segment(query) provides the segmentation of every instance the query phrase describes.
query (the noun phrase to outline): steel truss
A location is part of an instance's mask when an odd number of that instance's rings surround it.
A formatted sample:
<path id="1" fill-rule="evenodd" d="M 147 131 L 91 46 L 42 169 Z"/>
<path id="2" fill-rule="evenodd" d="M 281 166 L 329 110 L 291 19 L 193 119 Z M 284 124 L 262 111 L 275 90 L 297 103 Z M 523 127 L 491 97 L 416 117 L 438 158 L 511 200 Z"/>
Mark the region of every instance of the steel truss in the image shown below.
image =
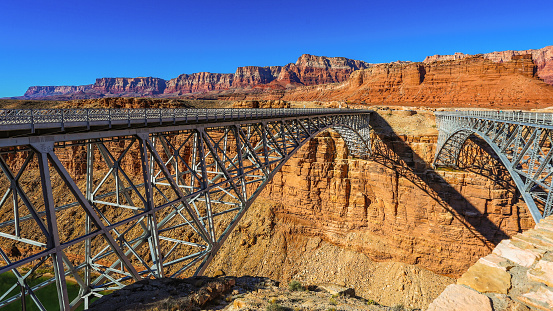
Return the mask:
<path id="1" fill-rule="evenodd" d="M 304 144 L 324 130 L 332 128 L 342 136 L 352 157 L 366 158 L 370 156 L 369 133 L 370 111 L 334 110 L 307 111 L 279 109 L 278 114 L 265 109 L 260 119 L 239 109 L 223 112 L 225 118 L 214 121 L 189 118 L 180 123 L 174 117 L 170 123 L 146 123 L 139 126 L 123 120 L 127 128 L 111 129 L 112 125 L 96 131 L 89 131 L 90 124 L 82 132 L 65 129 L 61 133 L 0 140 L 0 168 L 3 173 L 0 180 L 0 242 L 0 255 L 4 263 L 0 270 L 0 275 L 10 275 L 15 280 L 11 288 L 0 296 L 0 308 L 18 300 L 24 309 L 28 303 L 35 305 L 41 310 L 46 310 L 36 290 L 52 283 L 56 283 L 60 309 L 72 310 L 83 304 L 86 310 L 92 298 L 101 296 L 103 291 L 121 288 L 131 282 L 145 278 L 176 277 L 203 273 L 240 219 L 273 176 Z M 51 271 L 52 277 L 37 284 L 31 280 L 37 271 Z M 65 282 L 69 278 L 78 284 L 79 292 L 70 296 Z"/>
<path id="2" fill-rule="evenodd" d="M 526 203 L 536 223 L 542 218 L 553 214 L 552 206 L 553 198 L 552 190 L 553 174 L 553 165 L 552 161 L 553 151 L 551 147 L 553 142 L 553 114 L 547 113 L 533 113 L 513 111 L 502 112 L 482 111 L 461 111 L 457 112 L 435 112 L 439 131 L 438 144 L 434 162 L 435 166 L 449 166 L 458 167 L 460 151 L 470 135 L 476 134 L 485 140 L 493 149 L 512 177 L 518 189 Z"/>

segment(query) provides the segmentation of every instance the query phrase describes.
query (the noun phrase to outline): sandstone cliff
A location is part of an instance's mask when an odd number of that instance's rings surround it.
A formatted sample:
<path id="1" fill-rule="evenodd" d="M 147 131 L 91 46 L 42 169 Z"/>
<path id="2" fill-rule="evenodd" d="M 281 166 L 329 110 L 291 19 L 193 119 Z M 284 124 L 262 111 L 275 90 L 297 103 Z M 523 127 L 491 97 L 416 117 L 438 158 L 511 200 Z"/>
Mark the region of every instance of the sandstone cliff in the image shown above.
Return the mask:
<path id="1" fill-rule="evenodd" d="M 204 92 L 227 89 L 231 87 L 233 80 L 233 74 L 224 74 L 204 72 L 189 74 L 183 74 L 176 78 L 167 81 L 167 86 L 164 93 L 173 93 L 182 94 L 200 92 Z"/>
<path id="2" fill-rule="evenodd" d="M 262 84 L 267 84 L 277 79 L 283 67 L 279 66 L 262 67 L 254 66 L 247 66 L 245 67 L 238 67 L 235 73 L 233 82 L 232 87 L 237 88 L 246 88 Z"/>
<path id="3" fill-rule="evenodd" d="M 356 70 L 370 68 L 369 64 L 363 61 L 353 60 L 341 57 L 328 58 L 304 54 L 299 58 L 295 64 L 287 64 L 282 70 L 278 78 L 278 82 L 284 85 L 316 85 L 346 81 L 351 73 Z"/>
<path id="4" fill-rule="evenodd" d="M 345 100 L 372 103 L 430 105 L 428 106 L 459 105 L 497 107 L 521 107 L 531 105 L 532 107 L 553 105 L 553 88 L 535 76 L 536 67 L 530 55 L 518 55 L 503 63 L 493 62 L 481 56 L 464 57 L 456 60 L 448 60 L 425 63 L 395 63 L 374 65 L 369 68 L 353 72 L 347 82 L 340 84 L 297 88 L 289 91 L 281 97 L 285 100 Z"/>
<path id="5" fill-rule="evenodd" d="M 96 81 L 92 88 L 94 90 L 101 93 L 117 94 L 121 93 L 132 94 L 152 95 L 164 93 L 165 85 L 165 80 L 151 77 L 139 77 L 137 78 L 104 78 L 96 79 Z"/>
<path id="6" fill-rule="evenodd" d="M 305 54 L 299 58 L 295 64 L 289 64 L 285 66 L 270 66 L 266 67 L 252 66 L 238 67 L 235 73 L 216 73 L 202 72 L 190 74 L 183 74 L 167 81 L 159 78 L 148 77 L 130 78 L 99 78 L 94 84 L 81 86 L 31 86 L 22 98 L 45 99 L 43 98 L 60 99 L 96 98 L 116 96 L 144 96 L 171 97 L 189 94 L 216 92 L 232 89 L 243 90 L 249 90 L 256 87 L 272 89 L 282 89 L 291 85 L 313 85 L 346 81 L 352 71 L 364 68 L 368 68 L 370 64 L 357 60 L 352 60 L 341 57 L 328 57 Z"/>
<path id="7" fill-rule="evenodd" d="M 30 98 L 39 98 L 54 95 L 62 95 L 79 93 L 83 93 L 92 89 L 93 85 L 84 85 L 80 86 L 33 86 L 29 87 L 23 97 Z"/>
<path id="8" fill-rule="evenodd" d="M 530 54 L 537 66 L 537 75 L 547 83 L 553 85 L 553 46 L 548 46 L 541 49 L 535 49 L 516 51 L 511 51 L 513 50 L 482 54 L 484 58 L 488 59 L 492 61 L 501 63 L 510 61 L 515 56 Z M 429 63 L 437 61 L 463 59 L 472 55 L 460 53 L 456 53 L 453 55 L 439 55 L 429 56 L 425 58 L 424 63 Z"/>
<path id="9" fill-rule="evenodd" d="M 63 95 L 67 97 L 60 97 L 65 99 L 78 98 L 103 97 L 107 95 L 119 95 L 123 94 L 127 96 L 150 96 L 164 93 L 166 86 L 165 80 L 151 77 L 140 77 L 136 78 L 98 78 L 94 84 L 78 86 L 33 86 L 29 88 L 23 97 L 35 99 L 48 98 Z"/>
<path id="10" fill-rule="evenodd" d="M 235 73 L 212 73 L 204 72 L 182 75 L 167 81 L 156 78 L 98 78 L 95 84 L 82 86 L 30 87 L 21 99 L 54 99 L 59 100 L 93 98 L 150 96 L 155 97 L 186 97 L 240 100 L 248 99 L 277 100 L 310 100 L 331 101 L 335 100 L 384 104 L 401 104 L 435 106 L 451 105 L 471 107 L 480 106 L 502 108 L 539 108 L 553 105 L 553 45 L 541 49 L 531 50 L 494 52 L 475 56 L 461 53 L 429 56 L 422 63 L 400 62 L 372 65 L 362 61 L 338 57 L 315 56 L 307 54 L 300 56 L 296 62 L 281 66 L 250 66 L 238 67 Z"/>

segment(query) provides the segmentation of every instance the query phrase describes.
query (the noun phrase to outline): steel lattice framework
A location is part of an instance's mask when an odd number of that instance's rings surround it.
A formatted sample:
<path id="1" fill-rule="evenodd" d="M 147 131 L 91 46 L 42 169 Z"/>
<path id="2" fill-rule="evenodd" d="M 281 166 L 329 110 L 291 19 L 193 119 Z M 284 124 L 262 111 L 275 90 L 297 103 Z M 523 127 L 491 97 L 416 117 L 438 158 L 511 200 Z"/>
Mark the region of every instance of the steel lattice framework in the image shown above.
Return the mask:
<path id="1" fill-rule="evenodd" d="M 14 280 L 12 287 L 0 296 L 0 307 L 19 301 L 24 309 L 30 303 L 44 311 L 44 305 L 37 293 L 39 289 L 52 283 L 56 284 L 61 310 L 74 309 L 82 304 L 87 308 L 92 298 L 100 296 L 102 291 L 116 289 L 143 278 L 175 277 L 192 273 L 201 275 L 245 212 L 273 176 L 300 147 L 322 131 L 331 128 L 337 131 L 344 140 L 352 157 L 366 158 L 370 155 L 369 134 L 370 111 L 335 109 L 89 109 L 83 110 L 0 110 L 0 168 L 3 173 L 0 179 L 0 255 L 3 260 L 0 275 L 10 275 Z M 52 277 L 37 284 L 32 280 L 37 271 L 51 269 Z M 79 285 L 79 293 L 70 296 L 66 282 L 69 277 Z"/>
<path id="2" fill-rule="evenodd" d="M 458 111 L 454 112 L 435 112 L 439 129 L 438 145 L 434 161 L 435 166 L 450 166 L 457 167 L 461 149 L 470 135 L 476 134 L 485 140 L 493 149 L 510 174 L 527 205 L 536 223 L 542 218 L 553 214 L 552 204 L 553 200 L 552 188 L 553 176 L 553 151 L 551 147 L 553 142 L 553 114 L 547 113 L 537 113 L 514 111 Z"/>

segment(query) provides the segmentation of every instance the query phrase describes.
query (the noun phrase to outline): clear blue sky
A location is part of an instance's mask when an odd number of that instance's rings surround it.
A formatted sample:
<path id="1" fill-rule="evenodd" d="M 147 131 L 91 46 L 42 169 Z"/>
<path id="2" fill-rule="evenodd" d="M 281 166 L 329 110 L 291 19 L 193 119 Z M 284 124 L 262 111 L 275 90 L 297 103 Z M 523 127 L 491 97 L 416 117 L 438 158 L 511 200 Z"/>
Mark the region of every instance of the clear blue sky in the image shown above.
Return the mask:
<path id="1" fill-rule="evenodd" d="M 0 97 L 20 96 L 32 85 L 74 85 L 91 84 L 98 77 L 124 77 L 151 76 L 169 79 L 181 74 L 203 71 L 231 73 L 239 66 L 252 65 L 284 65 L 294 61 L 303 53 L 328 56 L 342 56 L 374 63 L 399 60 L 422 61 L 427 55 L 463 52 L 472 54 L 512 49 L 541 48 L 553 44 L 553 0 L 537 0 L 530 2 L 504 0 L 424 1 L 369 1 L 284 0 L 266 1 L 190 1 L 98 0 L 58 1 L 0 0 Z"/>

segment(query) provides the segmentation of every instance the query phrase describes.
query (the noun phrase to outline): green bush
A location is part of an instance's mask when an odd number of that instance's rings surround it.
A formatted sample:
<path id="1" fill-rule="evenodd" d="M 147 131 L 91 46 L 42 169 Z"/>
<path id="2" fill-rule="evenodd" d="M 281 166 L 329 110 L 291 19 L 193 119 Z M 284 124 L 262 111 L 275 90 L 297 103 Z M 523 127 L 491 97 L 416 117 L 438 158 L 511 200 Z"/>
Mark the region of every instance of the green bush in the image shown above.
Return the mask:
<path id="1" fill-rule="evenodd" d="M 371 299 L 368 299 L 366 303 L 368 304 L 366 305 L 378 305 L 378 303 Z"/>
<path id="2" fill-rule="evenodd" d="M 292 291 L 304 291 L 305 289 L 299 281 L 293 280 L 289 283 L 289 290 Z"/>

